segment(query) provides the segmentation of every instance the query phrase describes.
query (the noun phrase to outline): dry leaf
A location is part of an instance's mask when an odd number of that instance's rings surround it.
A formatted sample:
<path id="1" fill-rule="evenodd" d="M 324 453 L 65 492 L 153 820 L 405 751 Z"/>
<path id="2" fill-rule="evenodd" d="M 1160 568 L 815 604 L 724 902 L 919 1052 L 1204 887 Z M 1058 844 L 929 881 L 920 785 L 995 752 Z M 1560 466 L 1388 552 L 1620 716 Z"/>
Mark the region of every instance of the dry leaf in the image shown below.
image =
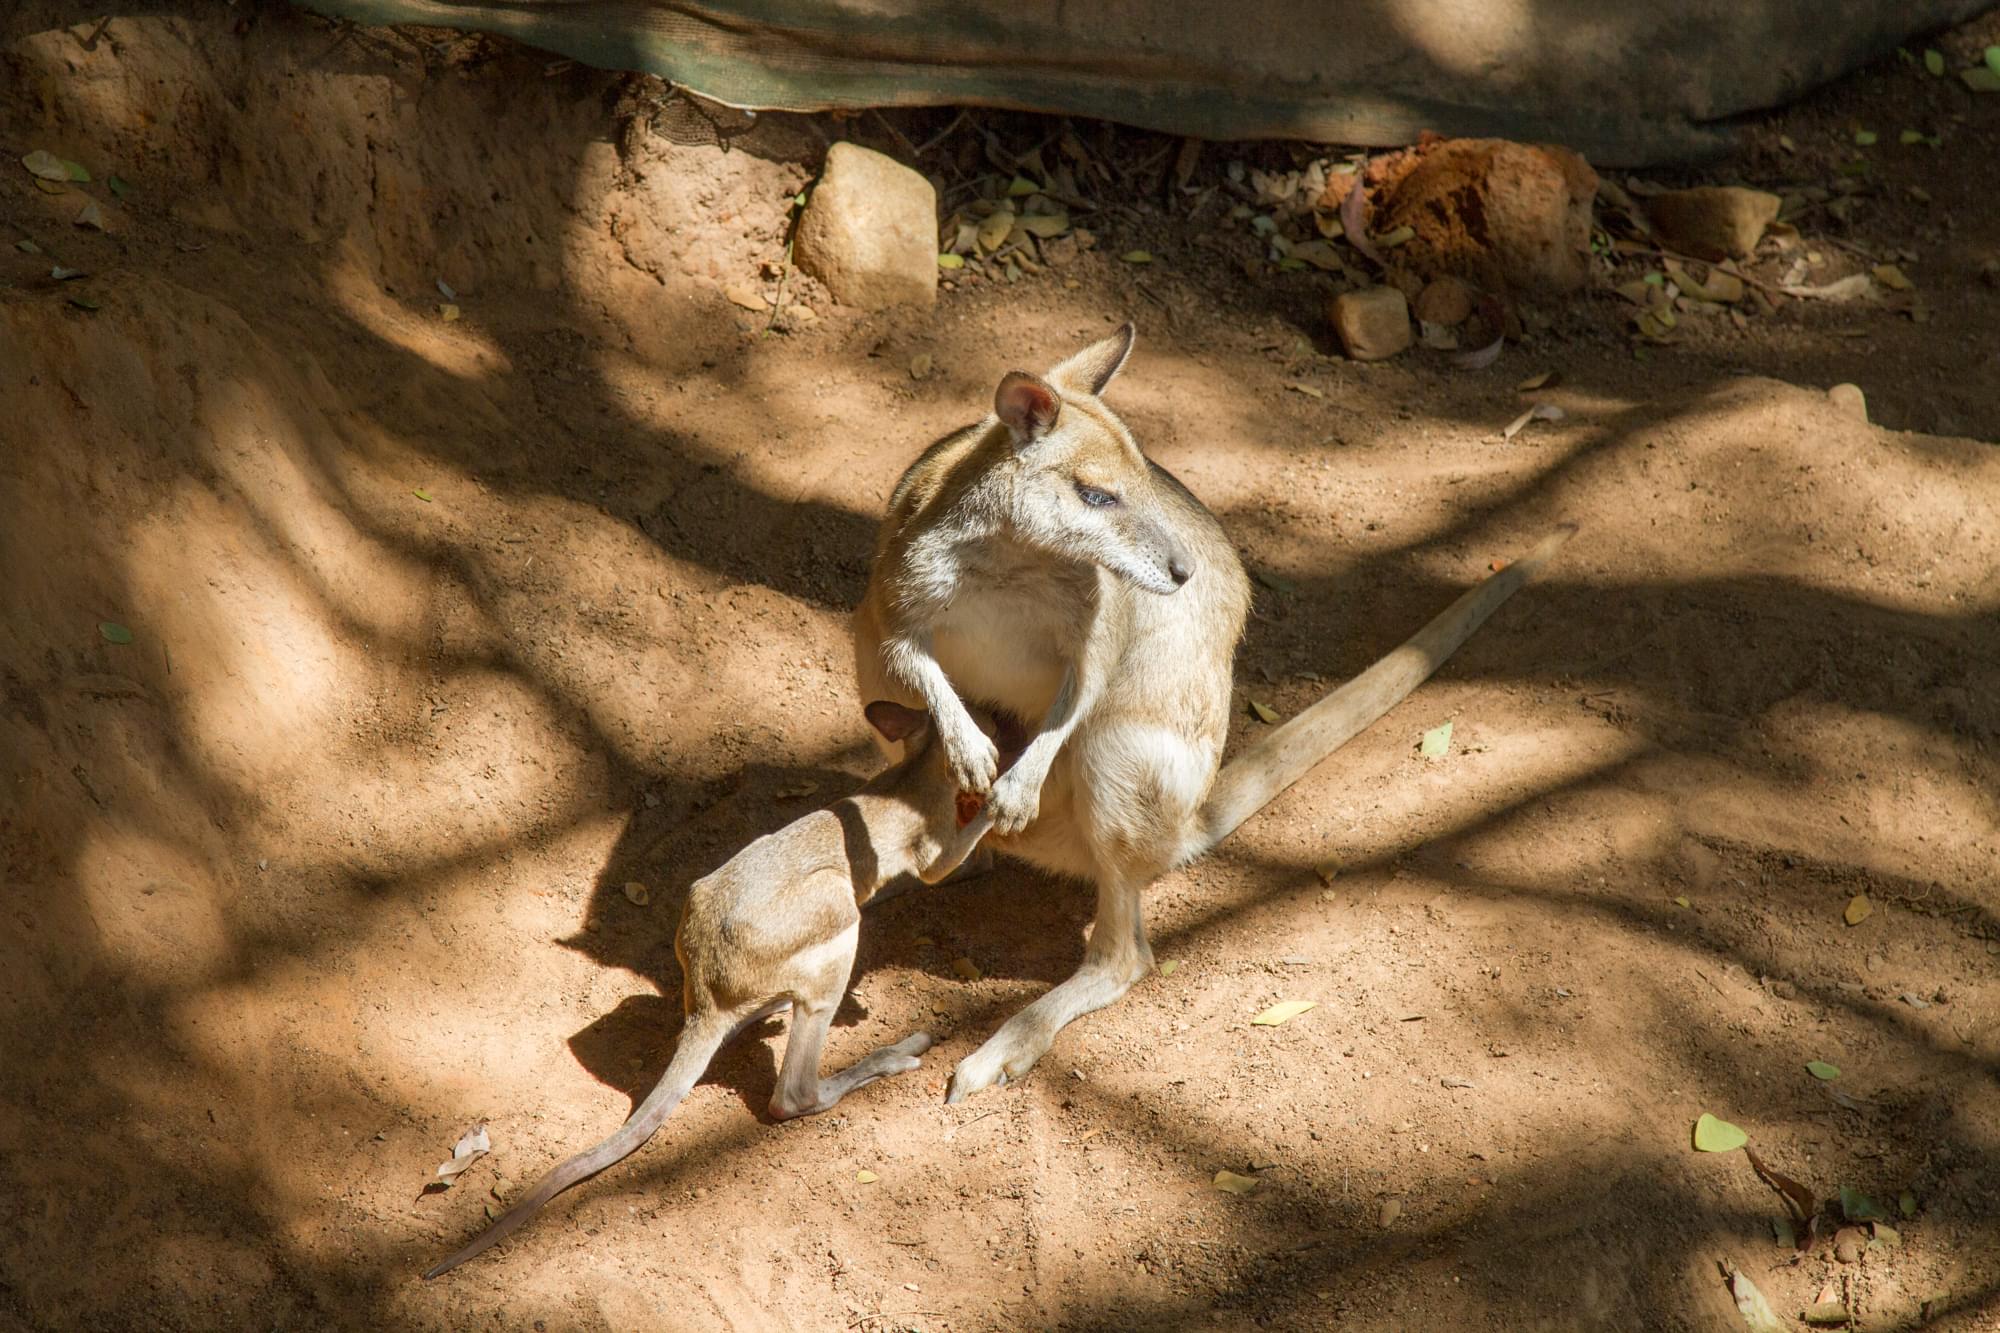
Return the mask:
<path id="1" fill-rule="evenodd" d="M 1132 250 L 1123 253 L 1120 257 L 1123 262 L 1134 264 L 1149 264 L 1154 262 L 1154 257 L 1150 252 L 1143 250 Z"/>
<path id="2" fill-rule="evenodd" d="M 1006 242 L 1012 231 L 1016 216 L 1011 208 L 1002 208 L 996 210 L 979 224 L 976 234 L 978 249 L 989 254 L 997 250 Z"/>
<path id="3" fill-rule="evenodd" d="M 1871 915 L 1873 910 L 1873 903 L 1864 893 L 1853 897 L 1846 906 L 1844 913 L 1844 920 L 1849 927 L 1857 926 Z"/>
<path id="4" fill-rule="evenodd" d="M 1315 386 L 1296 381 L 1289 381 L 1285 387 L 1291 390 L 1316 399 L 1322 399 L 1326 397 L 1325 391 Z"/>
<path id="5" fill-rule="evenodd" d="M 1264 1010 L 1251 1020 L 1253 1025 L 1278 1026 L 1316 1007 L 1318 1002 L 1306 1000 L 1291 1000 L 1281 1002 Z"/>
<path id="6" fill-rule="evenodd" d="M 458 305 L 451 303 L 445 303 L 438 306 L 438 312 L 444 323 L 457 322 L 461 317 L 461 312 Z"/>
<path id="7" fill-rule="evenodd" d="M 1787 1326 L 1778 1318 L 1761 1292 L 1749 1278 L 1740 1271 L 1731 1271 L 1729 1278 L 1730 1291 L 1737 1307 L 1751 1333 L 1788 1333 Z"/>
<path id="8" fill-rule="evenodd" d="M 856 1172 L 855 1179 L 858 1183 L 865 1184 L 876 1183 L 879 1179 L 878 1174 L 870 1170 L 862 1169 Z"/>
<path id="9" fill-rule="evenodd" d="M 626 881 L 621 888 L 625 898 L 634 905 L 643 907 L 649 904 L 650 896 L 648 887 L 642 881 Z"/>
<path id="10" fill-rule="evenodd" d="M 1872 269 L 1872 274 L 1876 280 L 1893 290 L 1903 291 L 1912 289 L 1914 285 L 1898 266 L 1893 264 L 1879 264 Z"/>
<path id="11" fill-rule="evenodd" d="M 1402 1212 L 1402 1204 L 1399 1198 L 1390 1198 L 1383 1201 L 1380 1207 L 1378 1215 L 1378 1225 L 1383 1228 L 1387 1228 L 1393 1225 L 1399 1218 Z"/>
<path id="12" fill-rule="evenodd" d="M 1253 699 L 1249 701 L 1250 712 L 1260 721 L 1268 725 L 1277 723 L 1280 715 L 1274 710 L 1260 701 Z"/>
<path id="13" fill-rule="evenodd" d="M 908 369 L 912 378 L 920 381 L 927 377 L 931 371 L 934 363 L 931 355 L 927 353 L 920 353 L 911 360 Z"/>
<path id="14" fill-rule="evenodd" d="M 1564 419 L 1565 413 L 1560 407 L 1549 403 L 1537 403 L 1522 413 L 1503 430 L 1502 436 L 1503 440 L 1510 440 L 1531 422 L 1537 420 L 1547 420 L 1552 421 Z"/>
<path id="15" fill-rule="evenodd" d="M 1239 1174 L 1225 1169 L 1217 1172 L 1212 1180 L 1214 1185 L 1219 1191 L 1236 1195 L 1245 1195 L 1255 1190 L 1259 1182 L 1255 1177 Z"/>
<path id="16" fill-rule="evenodd" d="M 1530 392 L 1548 386 L 1556 380 L 1558 372 L 1551 370 L 1532 375 L 1521 381 L 1515 386 L 1516 392 Z"/>
<path id="17" fill-rule="evenodd" d="M 814 794 L 818 789 L 818 784 L 815 780 L 806 779 L 778 789 L 774 794 L 774 798 L 785 800 L 802 798 Z"/>
<path id="18" fill-rule="evenodd" d="M 1867 295 L 1871 286 L 1871 274 L 1857 273 L 1825 285 L 1781 284 L 1779 290 L 1784 294 L 1804 299 L 1814 299 L 1838 302 L 1856 299 Z"/>
<path id="19" fill-rule="evenodd" d="M 983 974 L 976 964 L 968 957 L 959 957 L 951 962 L 950 967 L 953 973 L 961 979 L 968 982 L 976 982 L 982 979 Z"/>
<path id="20" fill-rule="evenodd" d="M 769 308 L 760 290 L 753 286 L 739 283 L 728 286 L 724 294 L 730 302 L 746 310 L 761 312 Z"/>
<path id="21" fill-rule="evenodd" d="M 74 225 L 100 231 L 105 231 L 105 222 L 101 207 L 96 200 L 88 200 L 74 219 Z"/>
<path id="22" fill-rule="evenodd" d="M 1180 964 L 1178 960 L 1168 960 L 1157 963 L 1157 970 L 1160 976 L 1165 977 L 1171 976 L 1179 968 Z"/>
<path id="23" fill-rule="evenodd" d="M 480 1157 L 491 1151 L 491 1145 L 486 1127 L 482 1122 L 466 1132 L 454 1147 L 452 1158 L 436 1168 L 436 1177 L 448 1184 L 453 1182 Z"/>

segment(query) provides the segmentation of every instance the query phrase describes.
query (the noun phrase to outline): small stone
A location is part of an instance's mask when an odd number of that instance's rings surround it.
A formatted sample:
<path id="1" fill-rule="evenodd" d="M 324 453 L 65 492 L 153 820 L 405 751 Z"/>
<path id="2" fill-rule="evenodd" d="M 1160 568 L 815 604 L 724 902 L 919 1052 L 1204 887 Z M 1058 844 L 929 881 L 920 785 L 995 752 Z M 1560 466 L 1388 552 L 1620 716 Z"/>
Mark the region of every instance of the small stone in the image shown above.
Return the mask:
<path id="1" fill-rule="evenodd" d="M 938 284 L 936 194 L 928 179 L 887 156 L 845 141 L 829 149 L 824 170 L 801 215 L 794 240 L 794 257 L 800 268 L 823 282 L 840 303 L 864 310 L 877 310 L 899 305 L 933 305 Z"/>
<path id="2" fill-rule="evenodd" d="M 1416 318 L 1423 323 L 1445 326 L 1456 326 L 1470 317 L 1475 304 L 1473 291 L 1468 284 L 1455 277 L 1445 276 L 1434 280 L 1424 286 L 1414 302 L 1413 311 Z"/>
<path id="3" fill-rule="evenodd" d="M 1864 393 L 1859 387 L 1851 383 L 1843 383 L 1834 386 L 1827 391 L 1828 398 L 1835 408 L 1858 421 L 1867 422 L 1868 416 Z"/>
<path id="4" fill-rule="evenodd" d="M 642 881 L 628 881 L 623 884 L 622 889 L 624 895 L 629 902 L 636 906 L 646 906 L 650 900 L 650 894 L 648 888 Z"/>
<path id="5" fill-rule="evenodd" d="M 1352 359 L 1359 361 L 1383 360 L 1411 347 L 1413 336 L 1407 300 L 1400 290 L 1387 286 L 1375 286 L 1336 294 L 1329 306 L 1329 315 L 1344 351 Z"/>
<path id="6" fill-rule="evenodd" d="M 1739 187 L 1702 187 L 1693 189 L 1665 192 L 1652 198 L 1646 211 L 1655 230 L 1669 247 L 1707 261 L 1750 256 L 1768 224 L 1775 220 L 1783 202 L 1778 195 Z"/>
<path id="7" fill-rule="evenodd" d="M 1835 1237 L 1834 1251 L 1836 1259 L 1840 1262 L 1849 1264 L 1858 1262 L 1867 1242 L 1866 1234 L 1861 1227 L 1848 1226 L 1840 1228 Z"/>

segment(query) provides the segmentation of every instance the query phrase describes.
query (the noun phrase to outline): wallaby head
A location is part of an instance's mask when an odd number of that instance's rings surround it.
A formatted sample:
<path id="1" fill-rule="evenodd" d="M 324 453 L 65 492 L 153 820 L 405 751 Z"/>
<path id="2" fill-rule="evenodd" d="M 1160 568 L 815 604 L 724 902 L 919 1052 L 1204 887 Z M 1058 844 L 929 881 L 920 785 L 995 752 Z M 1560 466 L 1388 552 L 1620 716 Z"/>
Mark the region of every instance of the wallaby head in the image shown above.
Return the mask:
<path id="1" fill-rule="evenodd" d="M 1008 431 L 1015 451 L 1007 515 L 1016 536 L 1031 545 L 1077 561 L 1101 566 L 1148 592 L 1165 595 L 1176 591 L 1194 575 L 1192 556 L 1168 518 L 1177 498 L 1152 468 L 1126 427 L 1100 400 L 1101 393 L 1121 369 L 1132 349 L 1136 330 L 1128 323 L 1111 337 L 1080 351 L 1042 377 L 1018 370 L 1005 375 L 996 391 L 995 414 Z"/>
<path id="2" fill-rule="evenodd" d="M 973 850 L 985 830 L 973 821 L 979 807 L 977 799 L 961 793 L 950 776 L 946 756 L 926 711 L 879 699 L 866 705 L 865 717 L 887 741 L 905 743 L 905 758 L 869 784 L 868 789 L 898 800 L 913 813 L 905 844 L 876 851 L 885 861 L 909 866 L 925 884 L 936 884 L 954 872 Z M 989 730 L 999 750 L 999 772 L 1005 772 L 1019 756 L 1028 741 L 1022 723 L 1003 714 L 995 718 L 978 717 L 983 730 Z"/>

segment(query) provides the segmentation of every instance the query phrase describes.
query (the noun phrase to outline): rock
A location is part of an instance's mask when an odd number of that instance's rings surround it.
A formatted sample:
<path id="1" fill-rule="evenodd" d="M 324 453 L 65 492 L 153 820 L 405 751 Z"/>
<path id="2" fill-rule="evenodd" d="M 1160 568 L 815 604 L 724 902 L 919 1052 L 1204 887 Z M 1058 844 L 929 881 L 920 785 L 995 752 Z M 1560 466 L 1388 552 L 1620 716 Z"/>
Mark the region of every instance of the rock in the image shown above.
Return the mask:
<path id="1" fill-rule="evenodd" d="M 1867 1242 L 1862 1228 L 1851 1226 L 1840 1228 L 1835 1236 L 1834 1250 L 1836 1259 L 1842 1263 L 1853 1263 L 1858 1262 Z"/>
<path id="2" fill-rule="evenodd" d="M 938 279 L 936 193 L 927 178 L 879 153 L 844 141 L 830 148 L 823 172 L 800 218 L 794 240 L 794 258 L 802 270 L 822 281 L 839 302 L 866 311 L 906 304 L 929 306 L 935 302 Z"/>
<path id="3" fill-rule="evenodd" d="M 1851 383 L 1843 383 L 1834 386 L 1827 391 L 1828 400 L 1844 414 L 1863 422 L 1869 420 L 1863 391 L 1857 386 Z"/>
<path id="4" fill-rule="evenodd" d="M 1667 247 L 1707 261 L 1750 256 L 1768 224 L 1776 219 L 1782 203 L 1778 195 L 1739 187 L 1702 187 L 1662 193 L 1651 199 L 1647 212 L 1654 230 Z"/>
<path id="5" fill-rule="evenodd" d="M 1589 241 L 1597 175 L 1581 156 L 1565 148 L 1487 139 L 1430 139 L 1397 158 L 1387 159 L 1369 188 L 1370 231 L 1378 236 L 1409 225 L 1414 237 L 1385 255 L 1389 269 L 1412 291 L 1425 281 L 1448 275 L 1489 291 L 1535 297 L 1567 295 L 1585 287 L 1590 275 Z"/>
<path id="6" fill-rule="evenodd" d="M 1471 315 L 1475 302 L 1474 293 L 1470 286 L 1460 279 L 1448 275 L 1429 282 L 1419 293 L 1413 305 L 1413 313 L 1418 320 L 1424 323 L 1446 326 L 1455 326 L 1465 321 Z"/>
<path id="7" fill-rule="evenodd" d="M 1356 361 L 1371 361 L 1389 358 L 1408 348 L 1413 338 L 1407 299 L 1395 287 L 1375 286 L 1337 294 L 1329 304 L 1329 315 L 1345 354 Z"/>

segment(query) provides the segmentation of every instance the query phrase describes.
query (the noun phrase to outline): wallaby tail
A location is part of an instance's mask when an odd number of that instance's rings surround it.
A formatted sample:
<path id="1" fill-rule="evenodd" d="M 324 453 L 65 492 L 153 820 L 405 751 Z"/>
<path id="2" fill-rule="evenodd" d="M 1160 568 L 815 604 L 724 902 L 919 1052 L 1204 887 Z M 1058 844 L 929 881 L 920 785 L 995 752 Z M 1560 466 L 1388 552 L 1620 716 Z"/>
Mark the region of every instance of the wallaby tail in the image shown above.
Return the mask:
<path id="1" fill-rule="evenodd" d="M 1471 588 L 1393 652 L 1248 747 L 1222 769 L 1198 818 L 1197 842 L 1186 850 L 1183 861 L 1206 852 L 1347 741 L 1373 723 L 1422 683 L 1510 596 L 1574 534 L 1577 526 L 1565 523 L 1527 554 Z"/>
<path id="2" fill-rule="evenodd" d="M 519 1228 L 556 1195 L 627 1157 L 647 1142 L 687 1095 L 720 1048 L 741 1025 L 731 1014 L 709 1011 L 690 1017 L 670 1062 L 657 1084 L 624 1125 L 595 1147 L 563 1161 L 465 1247 L 423 1273 L 424 1280 L 433 1279 L 483 1252 Z"/>

